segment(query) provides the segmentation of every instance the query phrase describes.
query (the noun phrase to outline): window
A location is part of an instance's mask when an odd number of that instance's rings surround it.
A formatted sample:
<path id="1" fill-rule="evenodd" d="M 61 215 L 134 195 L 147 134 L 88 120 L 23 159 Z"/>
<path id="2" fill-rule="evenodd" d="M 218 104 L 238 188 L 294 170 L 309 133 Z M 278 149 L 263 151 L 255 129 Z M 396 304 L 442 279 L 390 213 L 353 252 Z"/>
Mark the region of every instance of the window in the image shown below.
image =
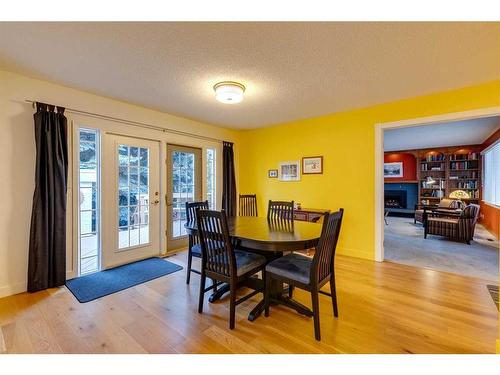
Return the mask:
<path id="1" fill-rule="evenodd" d="M 207 195 L 207 199 L 209 203 L 209 208 L 215 211 L 216 207 L 216 166 L 215 153 L 215 149 L 207 149 L 206 156 L 207 154 L 207 177 L 206 181 L 207 183 L 206 189 Z"/>
<path id="2" fill-rule="evenodd" d="M 100 246 L 99 233 L 100 204 L 99 199 L 99 134 L 97 130 L 81 128 L 79 130 L 79 226 L 79 271 L 80 275 L 98 271 L 100 267 L 100 263 L 99 250 Z"/>
<path id="3" fill-rule="evenodd" d="M 485 151 L 483 152 L 484 158 L 484 177 L 483 200 L 488 203 L 498 206 L 500 206 L 500 142 L 498 142 L 490 147 Z"/>

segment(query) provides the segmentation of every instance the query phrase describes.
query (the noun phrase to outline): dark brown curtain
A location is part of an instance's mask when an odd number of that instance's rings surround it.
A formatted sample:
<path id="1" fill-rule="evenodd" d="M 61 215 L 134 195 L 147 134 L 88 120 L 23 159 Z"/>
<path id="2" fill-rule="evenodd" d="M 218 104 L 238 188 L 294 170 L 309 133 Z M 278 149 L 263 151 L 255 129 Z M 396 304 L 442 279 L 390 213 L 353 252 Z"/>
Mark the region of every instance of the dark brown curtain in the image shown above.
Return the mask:
<path id="1" fill-rule="evenodd" d="M 67 120 L 64 114 L 65 108 L 36 102 L 37 111 L 34 115 L 34 124 L 36 148 L 36 158 L 35 189 L 33 197 L 29 250 L 28 281 L 28 292 L 34 292 L 48 288 L 64 285 L 66 278 L 66 200 L 68 165 L 67 134 Z"/>
<path id="2" fill-rule="evenodd" d="M 234 165 L 234 160 L 233 143 L 227 142 L 223 142 L 223 184 L 222 203 L 222 207 L 226 212 L 227 216 L 236 216 L 236 187 Z"/>

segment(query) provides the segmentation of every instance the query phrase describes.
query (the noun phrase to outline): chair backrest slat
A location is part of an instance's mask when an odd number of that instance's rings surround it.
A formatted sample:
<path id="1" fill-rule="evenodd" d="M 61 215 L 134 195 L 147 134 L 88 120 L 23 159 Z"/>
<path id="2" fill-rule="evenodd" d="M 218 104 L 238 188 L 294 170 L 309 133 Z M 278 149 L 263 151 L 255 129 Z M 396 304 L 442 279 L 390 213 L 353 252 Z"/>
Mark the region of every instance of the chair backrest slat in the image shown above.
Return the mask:
<path id="1" fill-rule="evenodd" d="M 240 193 L 239 198 L 239 216 L 258 216 L 257 209 L 257 199 L 256 194 L 250 195 L 241 195 Z"/>
<path id="2" fill-rule="evenodd" d="M 230 239 L 227 218 L 225 211 L 198 210 L 196 214 L 197 218 L 197 227 L 200 238 L 202 250 L 202 267 L 207 270 L 227 277 L 233 277 L 236 273 L 236 264 L 234 252 Z"/>
<path id="3" fill-rule="evenodd" d="M 275 201 L 269 200 L 267 218 L 270 220 L 294 220 L 294 201 L 289 202 L 287 201 Z"/>
<path id="4" fill-rule="evenodd" d="M 312 282 L 319 283 L 331 275 L 333 271 L 335 252 L 340 232 L 343 214 L 343 210 L 342 208 L 337 212 L 326 214 L 324 218 L 321 236 L 313 258 L 311 274 L 313 278 Z"/>

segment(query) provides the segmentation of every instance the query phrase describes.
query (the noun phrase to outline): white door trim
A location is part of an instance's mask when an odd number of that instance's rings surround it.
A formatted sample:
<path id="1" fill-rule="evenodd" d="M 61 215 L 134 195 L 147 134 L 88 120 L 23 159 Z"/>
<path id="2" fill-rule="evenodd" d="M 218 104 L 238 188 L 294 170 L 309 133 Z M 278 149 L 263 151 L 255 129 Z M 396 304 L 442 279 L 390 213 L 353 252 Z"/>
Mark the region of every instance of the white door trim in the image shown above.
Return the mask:
<path id="1" fill-rule="evenodd" d="M 500 115 L 500 106 L 492 107 L 466 111 L 409 119 L 398 121 L 375 124 L 375 213 L 375 260 L 379 262 L 384 261 L 384 249 L 383 245 L 384 241 L 384 204 L 383 200 L 384 182 L 383 173 L 384 147 L 384 131 L 390 129 L 416 126 L 431 125 L 438 123 L 467 120 Z"/>

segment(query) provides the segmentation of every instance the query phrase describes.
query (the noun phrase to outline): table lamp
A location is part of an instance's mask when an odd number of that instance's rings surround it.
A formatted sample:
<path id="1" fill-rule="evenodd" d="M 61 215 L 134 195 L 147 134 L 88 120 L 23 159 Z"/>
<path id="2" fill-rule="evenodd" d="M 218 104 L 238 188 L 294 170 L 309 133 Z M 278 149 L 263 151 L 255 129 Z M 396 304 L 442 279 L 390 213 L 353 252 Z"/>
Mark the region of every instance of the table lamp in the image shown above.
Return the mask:
<path id="1" fill-rule="evenodd" d="M 452 192 L 451 192 L 449 196 L 449 198 L 461 200 L 464 199 L 469 199 L 470 197 L 470 195 L 466 192 L 462 190 L 456 190 Z"/>
<path id="2" fill-rule="evenodd" d="M 443 198 L 444 195 L 442 190 L 441 181 L 444 179 L 439 178 L 435 179 L 431 176 L 428 176 L 426 179 L 426 183 L 429 185 L 433 185 L 437 183 L 439 183 L 439 191 L 438 198 Z"/>

